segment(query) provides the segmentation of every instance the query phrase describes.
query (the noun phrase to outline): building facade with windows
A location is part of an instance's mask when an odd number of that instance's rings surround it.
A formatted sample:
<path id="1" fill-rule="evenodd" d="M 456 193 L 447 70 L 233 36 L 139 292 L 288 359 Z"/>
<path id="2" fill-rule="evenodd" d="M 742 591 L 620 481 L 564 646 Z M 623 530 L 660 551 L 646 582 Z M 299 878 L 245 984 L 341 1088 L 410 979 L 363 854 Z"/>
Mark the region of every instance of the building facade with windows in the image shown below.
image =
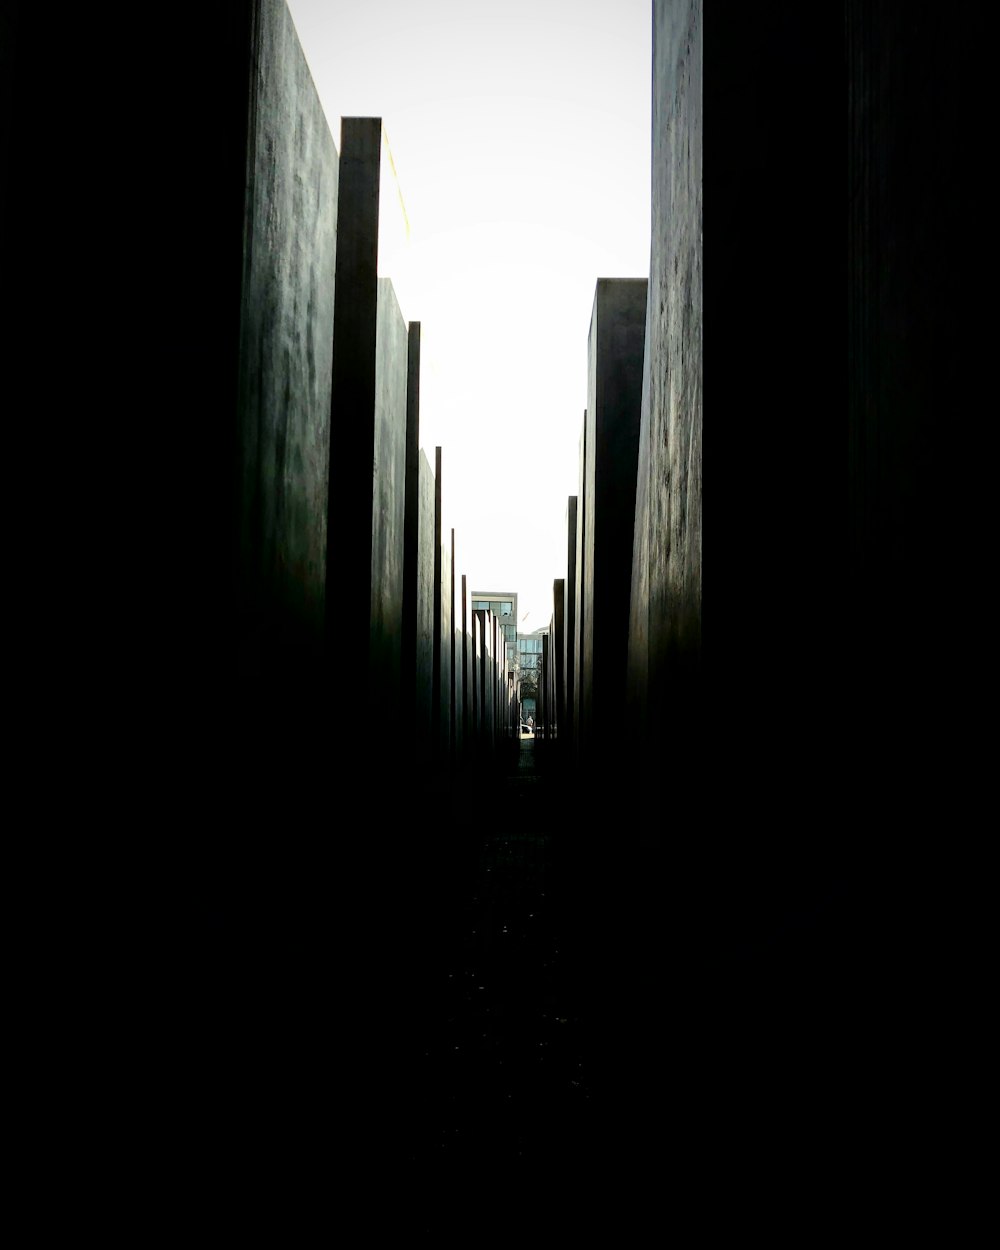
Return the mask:
<path id="1" fill-rule="evenodd" d="M 480 592 L 473 590 L 471 594 L 471 606 L 473 611 L 481 610 L 490 611 L 497 620 L 505 636 L 507 647 L 507 668 L 509 674 L 514 674 L 516 681 L 518 656 L 517 611 L 517 594 L 513 592 Z"/>
<path id="2" fill-rule="evenodd" d="M 529 715 L 534 723 L 538 722 L 538 703 L 539 691 L 542 673 L 543 637 L 548 633 L 548 629 L 540 629 L 517 637 L 519 692 L 522 720 L 527 722 Z"/>

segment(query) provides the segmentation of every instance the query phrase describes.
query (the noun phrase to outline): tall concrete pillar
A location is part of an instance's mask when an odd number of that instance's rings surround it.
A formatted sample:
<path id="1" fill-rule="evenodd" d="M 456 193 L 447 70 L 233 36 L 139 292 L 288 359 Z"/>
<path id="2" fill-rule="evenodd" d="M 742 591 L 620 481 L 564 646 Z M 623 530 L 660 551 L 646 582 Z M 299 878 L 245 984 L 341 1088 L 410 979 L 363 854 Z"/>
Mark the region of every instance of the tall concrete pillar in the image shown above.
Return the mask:
<path id="1" fill-rule="evenodd" d="M 460 617 L 462 637 L 462 683 L 464 708 L 463 717 L 465 744 L 464 753 L 468 761 L 475 748 L 476 732 L 476 715 L 474 650 L 473 645 L 467 575 L 461 574 L 461 594 Z"/>
<path id="2" fill-rule="evenodd" d="M 647 286 L 646 279 L 599 279 L 595 295 L 588 346 L 589 368 L 584 491 L 585 529 L 582 580 L 580 736 L 583 766 L 590 762 L 596 748 L 596 727 L 624 723 L 626 711 L 626 686 L 635 500 L 639 442 Z M 601 750 L 614 749 L 615 739 Z"/>
<path id="3" fill-rule="evenodd" d="M 450 537 L 446 538 L 443 522 L 443 506 L 442 447 L 435 447 L 434 585 L 434 699 L 432 717 L 436 760 L 439 767 L 445 767 L 450 759 L 451 741 L 451 660 L 452 652 L 451 625 L 453 600 Z"/>
<path id="4" fill-rule="evenodd" d="M 379 274 L 380 191 L 390 162 L 379 118 L 342 119 L 338 221 L 338 261 L 336 272 L 326 589 L 340 607 L 327 614 L 328 646 L 342 646 L 343 611 L 354 613 L 358 604 L 367 623 L 367 665 L 344 665 L 341 698 L 349 704 L 340 712 L 365 722 L 374 739 L 395 750 L 398 745 L 401 687 L 405 489 L 406 475 L 406 385 L 410 365 L 408 333 L 389 280 Z"/>
<path id="5" fill-rule="evenodd" d="M 402 620 L 401 696 L 402 706 L 402 735 L 404 740 L 412 739 L 416 709 L 417 620 L 419 575 L 420 479 L 419 385 L 420 369 L 420 322 L 410 322 L 408 329 L 408 357 L 406 403 L 406 458 L 404 524 L 404 574 Z"/>
<path id="6" fill-rule="evenodd" d="M 641 825 L 644 837 L 656 840 L 667 800 L 660 792 L 668 774 L 693 778 L 706 747 L 699 730 L 705 693 L 700 690 L 701 636 L 702 460 L 702 6 L 699 0 L 672 0 L 654 6 L 654 67 L 651 266 L 646 333 L 630 600 L 627 740 L 638 765 L 639 793 L 649 795 Z M 727 492 L 737 514 L 718 537 L 732 544 L 737 564 L 720 563 L 720 572 L 754 564 L 737 518 L 755 514 L 751 502 L 770 471 L 768 422 L 751 423 L 730 421 L 720 465 L 743 479 Z M 742 358 L 738 335 L 765 334 L 763 320 L 745 308 L 735 320 L 726 309 L 726 363 L 720 356 L 720 381 L 726 389 L 727 410 L 740 411 L 740 394 L 751 362 Z M 744 604 L 732 599 L 727 620 L 736 635 L 754 628 L 750 586 Z M 740 225 L 740 266 L 748 281 L 750 236 Z M 720 144 L 720 169 L 731 175 L 722 154 L 736 151 L 736 138 Z M 780 230 L 777 220 L 755 200 L 773 233 Z M 736 56 L 741 41 L 726 32 L 726 47 Z M 780 369 L 772 389 L 779 397 L 785 390 Z M 771 249 L 768 265 L 780 267 L 781 256 Z M 736 203 L 726 194 L 727 209 L 738 219 Z M 743 78 L 754 81 L 761 70 L 747 68 Z M 670 799 L 687 807 L 687 790 Z M 734 370 L 729 360 L 743 359 L 743 368 Z M 771 507 L 772 490 L 759 508 Z M 775 316 L 784 320 L 788 313 L 775 308 Z M 716 587 L 724 594 L 726 577 Z"/>
<path id="7" fill-rule="evenodd" d="M 565 713 L 565 671 L 564 667 L 566 650 L 565 593 L 565 579 L 554 579 L 553 590 L 552 645 L 550 649 L 552 669 L 552 695 L 550 705 L 552 709 L 551 716 L 553 727 L 552 737 L 561 737 L 564 731 Z"/>
<path id="8" fill-rule="evenodd" d="M 573 759 L 575 764 L 580 764 L 581 734 L 581 708 L 583 684 L 582 666 L 583 638 L 583 624 L 585 612 L 586 527 L 587 509 L 586 485 L 587 471 L 587 412 L 584 411 L 579 444 L 579 481 L 576 516 L 574 575 L 574 649 L 573 690 Z"/>
<path id="9" fill-rule="evenodd" d="M 451 643 L 450 670 L 452 675 L 451 688 L 451 721 L 452 765 L 457 769 L 461 767 L 464 744 L 465 714 L 465 694 L 464 685 L 465 669 L 463 652 L 464 646 L 464 605 L 461 598 L 462 588 L 462 577 L 456 573 L 456 532 L 451 528 L 451 557 L 450 561 L 451 579 L 451 624 L 450 637 Z"/>
<path id="10" fill-rule="evenodd" d="M 415 762 L 420 773 L 426 776 L 432 761 L 434 686 L 434 575 L 435 495 L 435 475 L 424 451 L 420 450 L 418 460 L 418 543 L 416 555 L 415 674 L 414 716 L 412 727 L 404 734 L 404 751 L 408 741 L 411 745 Z"/>
<path id="11" fill-rule="evenodd" d="M 573 739 L 573 717 L 575 686 L 576 572 L 576 540 L 578 496 L 568 496 L 566 515 L 567 541 L 567 570 L 565 579 L 563 669 L 564 703 L 560 732 L 563 742 L 563 761 L 569 763 Z"/>

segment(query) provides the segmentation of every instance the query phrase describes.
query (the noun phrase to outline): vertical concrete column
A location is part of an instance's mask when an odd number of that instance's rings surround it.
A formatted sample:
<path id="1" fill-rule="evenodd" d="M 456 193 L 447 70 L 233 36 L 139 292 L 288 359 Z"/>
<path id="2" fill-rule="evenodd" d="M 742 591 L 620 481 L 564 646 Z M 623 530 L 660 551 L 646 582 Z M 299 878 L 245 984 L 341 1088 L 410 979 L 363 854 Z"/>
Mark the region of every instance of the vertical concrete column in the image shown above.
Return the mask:
<path id="1" fill-rule="evenodd" d="M 401 680 L 402 692 L 402 719 L 404 740 L 412 740 L 415 730 L 416 700 L 417 616 L 418 606 L 420 494 L 419 391 L 420 369 L 420 322 L 411 322 L 408 327 L 406 454 L 404 521 L 404 567 Z"/>
<path id="2" fill-rule="evenodd" d="M 195 275 L 198 308 L 185 318 L 184 345 L 171 368 L 183 377 L 185 357 L 205 361 L 185 396 L 185 470 L 173 480 L 170 515 L 185 514 L 172 543 L 183 552 L 186 524 L 194 521 L 198 542 L 184 554 L 184 601 L 199 621 L 212 619 L 212 597 L 205 597 L 204 575 L 228 590 L 231 581 L 220 572 L 227 562 L 213 519 L 231 505 L 230 483 L 238 481 L 237 515 L 225 519 L 237 535 L 236 634 L 226 648 L 240 655 L 247 712 L 240 730 L 253 721 L 269 762 L 315 734 L 314 701 L 302 693 L 321 679 L 326 591 L 326 532 L 337 225 L 338 163 L 335 147 L 285 3 L 255 5 L 247 99 L 247 144 L 244 163 L 230 190 L 232 210 L 242 200 L 243 220 L 233 211 L 225 238 L 214 210 L 211 185 L 197 178 L 200 230 L 218 258 L 205 267 L 196 247 L 169 280 L 190 293 Z M 220 405 L 216 379 L 239 383 L 235 465 L 224 465 L 214 454 L 220 436 L 232 438 L 232 393 Z M 238 311 L 239 370 L 229 375 L 235 326 L 211 311 L 218 295 L 231 315 Z M 151 368 L 141 399 L 148 421 L 150 392 L 174 384 Z M 226 291 L 217 290 L 223 256 L 233 256 L 242 242 L 242 272 L 225 270 Z M 170 462 L 168 436 L 156 455 L 161 464 Z M 214 130 L 222 119 L 209 110 L 204 125 Z M 172 601 L 175 592 L 161 581 L 161 598 Z M 193 79 L 188 85 L 195 97 L 206 85 Z M 226 73 L 222 64 L 210 66 L 210 74 Z M 285 725 L 279 741 L 270 727 Z M 138 322 L 146 319 L 145 311 L 132 309 Z M 163 508 L 153 494 L 149 507 Z"/>
<path id="3" fill-rule="evenodd" d="M 483 705 L 483 739 L 484 759 L 488 762 L 492 760 L 493 742 L 494 699 L 495 682 L 493 678 L 492 625 L 492 614 L 488 611 L 482 611 L 480 617 L 483 650 L 482 659 Z"/>
<path id="4" fill-rule="evenodd" d="M 380 118 L 342 119 L 338 218 L 338 261 L 336 269 L 329 503 L 327 534 L 327 594 L 348 613 L 365 604 L 368 622 L 368 665 L 343 665 L 344 713 L 364 718 L 377 738 L 396 747 L 400 712 L 406 458 L 406 390 L 409 355 L 408 335 L 390 283 L 377 272 L 383 149 Z M 327 614 L 329 646 L 338 647 L 344 617 L 337 606 Z"/>
<path id="5" fill-rule="evenodd" d="M 539 688 L 540 719 L 543 729 L 542 738 L 547 739 L 550 735 L 550 692 L 549 688 L 550 674 L 550 634 L 544 634 L 542 640 L 542 670 Z"/>
<path id="6" fill-rule="evenodd" d="M 628 681 L 630 700 L 628 723 L 639 766 L 641 791 L 650 790 L 642 829 L 655 830 L 666 807 L 689 802 L 687 787 L 672 786 L 668 803 L 658 790 L 669 774 L 692 779 L 705 747 L 699 729 L 703 699 L 700 687 L 702 495 L 702 257 L 703 21 L 701 0 L 658 0 L 654 8 L 653 71 L 652 240 L 633 549 Z M 767 421 L 729 423 L 721 468 L 729 466 L 723 481 L 732 520 L 720 533 L 720 550 L 729 549 L 733 562 L 720 558 L 720 593 L 746 567 L 741 591 L 724 600 L 734 633 L 748 638 L 765 618 L 744 609 L 759 593 L 760 563 L 735 517 L 754 517 L 755 532 L 776 534 L 794 527 L 793 514 L 771 513 L 782 490 L 780 465 L 800 442 L 800 433 L 787 430 L 788 448 L 779 448 L 771 420 L 788 403 L 801 415 L 799 386 L 789 382 L 798 365 L 785 362 L 769 395 Z M 721 376 L 725 411 L 741 411 L 744 382 L 769 340 L 768 324 L 782 324 L 784 337 L 801 324 L 799 300 L 775 295 L 788 262 L 802 273 L 801 254 L 784 254 L 794 232 L 756 197 L 752 228 L 731 193 L 745 181 L 749 159 L 735 131 L 720 143 L 720 201 L 728 204 L 724 265 L 746 282 L 759 265 L 749 254 L 764 237 L 769 276 L 767 300 L 728 306 L 720 326 L 727 365 Z M 767 27 L 785 18 L 774 8 L 761 23 L 745 12 L 719 32 L 719 112 L 727 113 L 746 85 L 756 101 L 758 84 L 769 99 L 760 114 L 780 119 L 753 176 L 773 196 L 782 185 L 787 203 L 798 203 L 797 180 L 806 167 L 780 137 L 790 120 L 780 46 Z M 729 676 L 734 690 L 763 665 L 748 652 Z M 731 73 L 730 55 L 740 63 L 739 78 Z"/>
<path id="7" fill-rule="evenodd" d="M 434 545 L 435 484 L 434 473 L 422 449 L 418 457 L 418 537 L 416 578 L 415 699 L 415 714 L 410 739 L 418 766 L 426 772 L 432 760 L 433 723 L 432 719 L 434 680 L 433 662 L 434 648 Z"/>
<path id="8" fill-rule="evenodd" d="M 472 612 L 470 619 L 471 634 L 470 651 L 470 668 L 473 715 L 473 729 L 475 758 L 478 765 L 481 756 L 483 728 L 482 657 L 482 638 L 481 623 L 478 612 Z"/>
<path id="9" fill-rule="evenodd" d="M 586 521 L 587 509 L 586 488 L 587 466 L 587 413 L 585 409 L 579 442 L 579 483 L 576 512 L 574 598 L 574 659 L 573 682 L 573 758 L 575 763 L 580 763 L 581 723 L 581 704 L 583 683 L 582 668 L 586 554 Z"/>
<path id="10" fill-rule="evenodd" d="M 450 532 L 441 525 L 441 553 L 442 567 L 439 597 L 441 610 L 440 615 L 441 640 L 440 645 L 440 685 L 439 692 L 440 714 L 440 756 L 442 767 L 449 768 L 452 754 L 453 660 L 453 615 L 452 548 Z"/>
<path id="11" fill-rule="evenodd" d="M 476 715 L 474 669 L 474 654 L 472 642 L 472 624 L 470 620 L 467 575 L 461 574 L 461 602 L 460 613 L 462 637 L 462 683 L 464 710 L 463 717 L 464 724 L 465 752 L 467 757 L 474 744 L 476 729 Z"/>
<path id="12" fill-rule="evenodd" d="M 552 706 L 553 738 L 562 736 L 565 719 L 565 679 L 564 660 L 566 649 L 565 594 L 565 579 L 555 579 L 553 589 L 554 609 L 553 613 L 552 644 L 553 691 Z"/>
<path id="13" fill-rule="evenodd" d="M 499 667 L 500 663 L 499 642 L 500 631 L 497 617 L 491 611 L 490 618 L 491 644 L 491 655 L 490 674 L 492 709 L 491 722 L 491 755 L 494 759 L 497 747 L 500 714 Z"/>
<path id="14" fill-rule="evenodd" d="M 625 717 L 630 603 L 647 293 L 646 279 L 600 279 L 596 287 L 588 345 L 589 372 L 584 495 L 585 527 L 581 637 L 581 760 L 586 766 L 594 752 L 596 726 L 623 722 Z"/>
<path id="15" fill-rule="evenodd" d="M 463 650 L 464 646 L 464 606 L 460 598 L 462 586 L 461 576 L 456 573 L 456 532 L 451 528 L 451 584 L 452 626 L 450 631 L 451 645 L 451 667 L 452 679 L 451 686 L 452 760 L 455 767 L 461 767 L 464 744 L 465 717 L 464 712 L 464 678 L 465 674 Z"/>
<path id="16" fill-rule="evenodd" d="M 628 712 L 625 733 L 631 755 L 638 762 L 641 774 L 650 771 L 654 754 L 647 739 L 647 713 L 649 705 L 649 644 L 651 571 L 650 551 L 654 541 L 651 531 L 655 522 L 650 515 L 650 482 L 651 466 L 656 454 L 651 444 L 650 427 L 651 302 L 654 288 L 652 282 L 647 297 L 647 312 L 645 338 L 632 564 L 627 681 Z M 662 535 L 657 535 L 657 551 L 662 541 Z"/>
<path id="17" fill-rule="evenodd" d="M 563 713 L 560 725 L 560 733 L 563 740 L 563 759 L 567 763 L 572 748 L 575 670 L 576 588 L 577 518 L 578 496 L 568 496 L 566 516 L 567 542 L 567 568 L 564 597 L 564 645 L 563 668 L 564 702 Z"/>
<path id="18" fill-rule="evenodd" d="M 440 766 L 446 765 L 450 756 L 451 716 L 451 624 L 452 608 L 451 557 L 450 540 L 446 541 L 443 525 L 442 447 L 435 447 L 434 583 L 434 670 L 433 677 L 434 699 L 432 718 L 436 758 Z"/>

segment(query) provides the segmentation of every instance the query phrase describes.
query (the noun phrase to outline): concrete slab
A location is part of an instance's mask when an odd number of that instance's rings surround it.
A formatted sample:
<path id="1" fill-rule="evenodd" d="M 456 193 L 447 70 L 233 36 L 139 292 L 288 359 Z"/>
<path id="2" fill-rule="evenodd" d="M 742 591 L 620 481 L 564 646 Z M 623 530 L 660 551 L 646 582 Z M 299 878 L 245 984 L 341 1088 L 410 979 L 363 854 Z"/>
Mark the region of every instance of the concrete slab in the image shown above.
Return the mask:
<path id="1" fill-rule="evenodd" d="M 418 452 L 419 489 L 418 508 L 419 539 L 415 652 L 415 710 L 411 748 L 423 769 L 430 765 L 433 728 L 434 650 L 434 511 L 435 483 L 434 474 L 424 450 Z"/>
<path id="2" fill-rule="evenodd" d="M 586 515 L 582 583 L 580 736 L 583 767 L 595 745 L 595 728 L 623 723 L 626 713 L 626 686 L 636 485 L 640 426 L 647 283 L 645 279 L 599 279 L 596 289 L 588 345 L 588 395 L 584 497 Z"/>
<path id="3" fill-rule="evenodd" d="M 408 334 L 389 279 L 378 276 L 379 196 L 384 152 L 381 122 L 376 118 L 342 119 L 335 311 L 327 573 L 328 596 L 334 591 L 340 603 L 368 604 L 368 665 L 357 665 L 344 675 L 343 698 L 383 741 L 397 740 L 401 707 L 401 675 L 406 454 L 406 388 L 409 359 Z M 336 628 L 328 630 L 330 647 L 336 645 Z"/>
<path id="4" fill-rule="evenodd" d="M 565 579 L 555 579 L 553 586 L 553 611 L 551 637 L 552 643 L 549 653 L 549 661 L 552 672 L 550 683 L 549 705 L 552 728 L 550 737 L 560 737 L 565 717 L 565 683 L 564 660 L 566 649 L 565 592 Z"/>
<path id="5" fill-rule="evenodd" d="M 661 777 L 678 744 L 695 740 L 693 716 L 701 644 L 702 448 L 702 6 L 699 0 L 677 0 L 654 9 L 654 91 L 651 267 L 633 559 L 629 648 L 630 725 L 642 747 L 642 772 Z M 686 766 L 672 770 L 687 775 Z"/>
<path id="6" fill-rule="evenodd" d="M 474 613 L 480 631 L 479 684 L 481 707 L 481 758 L 487 760 L 492 758 L 495 741 L 496 725 L 496 686 L 494 656 L 495 652 L 495 619 L 489 610 L 477 609 Z"/>
<path id="7" fill-rule="evenodd" d="M 419 412 L 420 350 L 420 322 L 410 322 L 408 329 L 406 464 L 404 514 L 404 552 L 401 680 L 402 718 L 405 726 L 413 727 L 416 705 L 417 610 L 419 577 L 420 481 L 420 416 Z"/>
<path id="8" fill-rule="evenodd" d="M 435 447 L 434 594 L 434 678 L 433 733 L 436 760 L 442 768 L 450 760 L 451 740 L 451 693 L 452 611 L 451 554 L 450 536 L 446 541 L 443 522 L 443 456 L 441 447 Z"/>
<path id="9" fill-rule="evenodd" d="M 566 515 L 567 545 L 567 569 L 564 592 L 563 696 L 564 701 L 561 729 L 565 755 L 571 750 L 573 737 L 576 625 L 576 564 L 577 542 L 577 518 L 578 496 L 568 496 Z"/>
<path id="10" fill-rule="evenodd" d="M 456 571 L 456 532 L 451 528 L 451 591 L 452 613 L 451 646 L 451 670 L 452 674 L 451 693 L 452 747 L 452 763 L 456 768 L 461 766 L 464 743 L 465 713 L 465 668 L 463 650 L 465 633 L 462 594 L 462 578 Z"/>
<path id="11" fill-rule="evenodd" d="M 462 643 L 462 680 L 464 711 L 463 716 L 465 747 L 465 755 L 468 759 L 474 747 L 477 730 L 476 718 L 474 648 L 467 575 L 461 574 L 461 596 L 460 615 Z"/>
<path id="12" fill-rule="evenodd" d="M 239 418 L 240 492 L 239 580 L 242 621 L 263 649 L 285 649 L 292 637 L 314 648 L 322 638 L 326 584 L 326 529 L 337 226 L 338 160 L 334 144 L 284 0 L 269 0 L 259 5 L 251 86 L 250 155 L 240 328 Z M 282 663 L 273 653 L 267 663 Z"/>
<path id="13" fill-rule="evenodd" d="M 585 610 L 586 527 L 587 505 L 586 485 L 587 477 L 587 413 L 585 409 L 579 439 L 579 479 L 576 515 L 574 601 L 574 649 L 573 690 L 573 758 L 575 763 L 580 763 L 582 679 L 583 625 Z"/>

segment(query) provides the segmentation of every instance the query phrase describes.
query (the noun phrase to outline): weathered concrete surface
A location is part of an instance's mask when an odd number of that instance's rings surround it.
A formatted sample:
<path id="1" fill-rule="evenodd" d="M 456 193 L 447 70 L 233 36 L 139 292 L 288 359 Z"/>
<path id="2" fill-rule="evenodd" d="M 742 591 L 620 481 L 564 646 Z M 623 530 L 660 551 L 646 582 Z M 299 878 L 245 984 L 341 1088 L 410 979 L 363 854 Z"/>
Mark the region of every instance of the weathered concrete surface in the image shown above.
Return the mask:
<path id="1" fill-rule="evenodd" d="M 497 664 L 496 668 L 498 699 L 498 743 L 509 735 L 511 729 L 510 702 L 510 682 L 507 671 L 507 654 L 506 641 L 502 626 L 498 618 L 495 625 L 497 645 Z"/>
<path id="2" fill-rule="evenodd" d="M 637 462 L 640 426 L 647 287 L 646 279 L 600 279 L 596 287 L 588 347 L 588 396 L 584 496 L 586 514 L 582 579 L 580 735 L 581 761 L 584 767 L 595 744 L 595 726 L 622 722 L 625 716 L 629 613 Z"/>
<path id="3" fill-rule="evenodd" d="M 452 744 L 453 646 L 452 555 L 450 537 L 442 533 L 441 552 L 441 574 L 438 591 L 439 615 L 440 665 L 438 693 L 439 719 L 439 732 L 438 741 L 440 762 L 445 769 L 450 765 Z"/>
<path id="4" fill-rule="evenodd" d="M 647 302 L 642 391 L 631 583 L 627 686 L 628 714 L 626 731 L 630 748 L 644 770 L 650 768 L 656 753 L 648 748 L 649 663 L 650 573 L 649 565 L 650 531 L 654 526 L 649 507 L 649 488 L 650 468 L 653 457 L 650 439 L 650 329 L 653 318 L 651 308 L 655 283 L 651 282 Z"/>
<path id="5" fill-rule="evenodd" d="M 432 720 L 435 757 L 439 765 L 444 766 L 449 761 L 451 745 L 451 625 L 453 596 L 451 578 L 451 553 L 450 536 L 446 541 L 444 525 L 443 466 L 442 447 L 435 447 L 434 571 L 434 663 Z"/>
<path id="6" fill-rule="evenodd" d="M 573 695 L 573 758 L 576 763 L 580 763 L 582 676 L 581 661 L 583 641 L 583 624 L 585 608 L 586 528 L 587 506 L 586 492 L 587 470 L 587 413 L 585 409 L 583 416 L 579 445 L 579 480 L 576 515 L 574 597 L 574 665 L 572 677 Z"/>
<path id="7" fill-rule="evenodd" d="M 430 763 L 433 723 L 432 715 L 434 680 L 434 513 L 435 485 L 434 474 L 424 451 L 420 450 L 418 457 L 419 492 L 418 501 L 418 524 L 419 530 L 415 662 L 415 712 L 411 743 L 413 752 L 420 765 L 425 767 Z"/>
<path id="8" fill-rule="evenodd" d="M 462 682 L 463 694 L 464 756 L 467 762 L 471 760 L 475 745 L 477 730 L 476 716 L 474 643 L 472 631 L 473 627 L 469 596 L 467 575 L 462 573 L 460 581 L 461 604 L 458 618 L 460 622 L 462 639 Z"/>
<path id="9" fill-rule="evenodd" d="M 500 735 L 503 740 L 510 738 L 514 732 L 512 708 L 513 704 L 512 678 L 508 671 L 508 647 L 501 623 L 497 621 L 497 638 L 499 655 L 497 669 L 498 689 L 500 697 Z"/>
<path id="10" fill-rule="evenodd" d="M 481 637 L 479 645 L 479 680 L 481 727 L 481 758 L 485 761 L 491 761 L 495 743 L 496 709 L 496 683 L 494 657 L 495 653 L 495 620 L 490 610 L 476 609 L 474 615 L 478 622 Z"/>
<path id="11" fill-rule="evenodd" d="M 474 750 L 476 762 L 480 760 L 482 749 L 483 725 L 482 658 L 482 625 L 478 612 L 472 611 L 469 616 L 471 636 L 470 647 L 470 682 L 472 697 Z"/>
<path id="12" fill-rule="evenodd" d="M 541 737 L 546 738 L 550 737 L 551 709 L 551 665 L 550 661 L 551 649 L 550 644 L 551 636 L 551 617 L 550 619 L 550 631 L 542 637 L 541 676 L 539 684 L 539 713 L 538 720 L 542 728 Z"/>
<path id="13" fill-rule="evenodd" d="M 488 689 L 488 695 L 486 700 L 488 720 L 488 740 L 491 762 L 496 746 L 499 715 L 499 690 L 498 673 L 499 665 L 498 642 L 498 623 L 496 615 L 489 611 L 486 615 L 487 660 L 486 669 L 486 682 Z"/>
<path id="14" fill-rule="evenodd" d="M 380 179 L 383 150 L 381 121 L 376 118 L 344 118 L 342 123 L 333 366 L 333 386 L 327 568 L 328 590 L 345 604 L 368 604 L 368 672 L 360 664 L 344 674 L 344 699 L 355 715 L 363 715 L 384 741 L 398 742 L 402 638 L 404 515 L 406 468 L 406 384 L 409 361 L 408 333 L 388 278 L 377 277 Z M 370 516 L 369 526 L 358 520 Z"/>
<path id="15" fill-rule="evenodd" d="M 629 722 L 633 744 L 640 748 L 643 772 L 661 769 L 670 727 L 678 738 L 687 734 L 700 669 L 701 639 L 702 466 L 702 91 L 703 36 L 700 0 L 657 4 L 654 9 L 652 239 L 632 567 L 629 645 Z M 652 723 L 646 718 L 649 705 L 655 706 Z"/>
<path id="16" fill-rule="evenodd" d="M 267 0 L 258 7 L 249 128 L 250 161 L 241 312 L 239 397 L 241 509 L 240 534 L 240 583 L 245 629 L 263 635 L 303 630 L 315 646 L 323 629 L 326 570 L 326 522 L 334 314 L 338 173 L 337 153 L 284 0 Z"/>
<path id="17" fill-rule="evenodd" d="M 420 322 L 410 322 L 408 329 L 408 359 L 407 382 L 406 469 L 404 511 L 404 562 L 403 585 L 401 679 L 402 720 L 405 734 L 415 733 L 417 626 L 420 544 L 420 416 L 419 412 L 420 352 Z"/>
<path id="18" fill-rule="evenodd" d="M 565 617 L 563 659 L 563 696 L 564 702 L 561 729 L 564 760 L 568 760 L 573 741 L 574 689 L 576 633 L 576 597 L 577 512 L 578 496 L 569 496 L 567 503 L 567 571 L 565 581 L 564 606 Z"/>
<path id="19" fill-rule="evenodd" d="M 549 703 L 552 726 L 551 737 L 560 737 L 565 720 L 565 681 L 564 658 L 566 650 L 565 591 L 566 579 L 555 579 L 553 586 L 553 610 L 551 634 L 552 644 L 549 650 L 552 673 L 550 681 Z"/>
<path id="20" fill-rule="evenodd" d="M 455 767 L 461 767 L 464 745 L 465 713 L 465 665 L 463 652 L 465 635 L 464 620 L 464 606 L 462 598 L 462 578 L 457 572 L 456 532 L 451 528 L 451 557 L 450 561 L 451 575 L 451 654 L 450 658 L 452 678 L 451 690 L 452 760 Z"/>
<path id="21" fill-rule="evenodd" d="M 390 727 L 398 722 L 402 639 L 403 547 L 406 447 L 406 385 L 408 365 L 408 334 L 389 279 L 379 278 L 377 285 L 375 433 L 372 492 L 372 557 L 370 577 L 370 681 L 374 699 L 381 689 L 382 705 L 378 713 Z"/>

